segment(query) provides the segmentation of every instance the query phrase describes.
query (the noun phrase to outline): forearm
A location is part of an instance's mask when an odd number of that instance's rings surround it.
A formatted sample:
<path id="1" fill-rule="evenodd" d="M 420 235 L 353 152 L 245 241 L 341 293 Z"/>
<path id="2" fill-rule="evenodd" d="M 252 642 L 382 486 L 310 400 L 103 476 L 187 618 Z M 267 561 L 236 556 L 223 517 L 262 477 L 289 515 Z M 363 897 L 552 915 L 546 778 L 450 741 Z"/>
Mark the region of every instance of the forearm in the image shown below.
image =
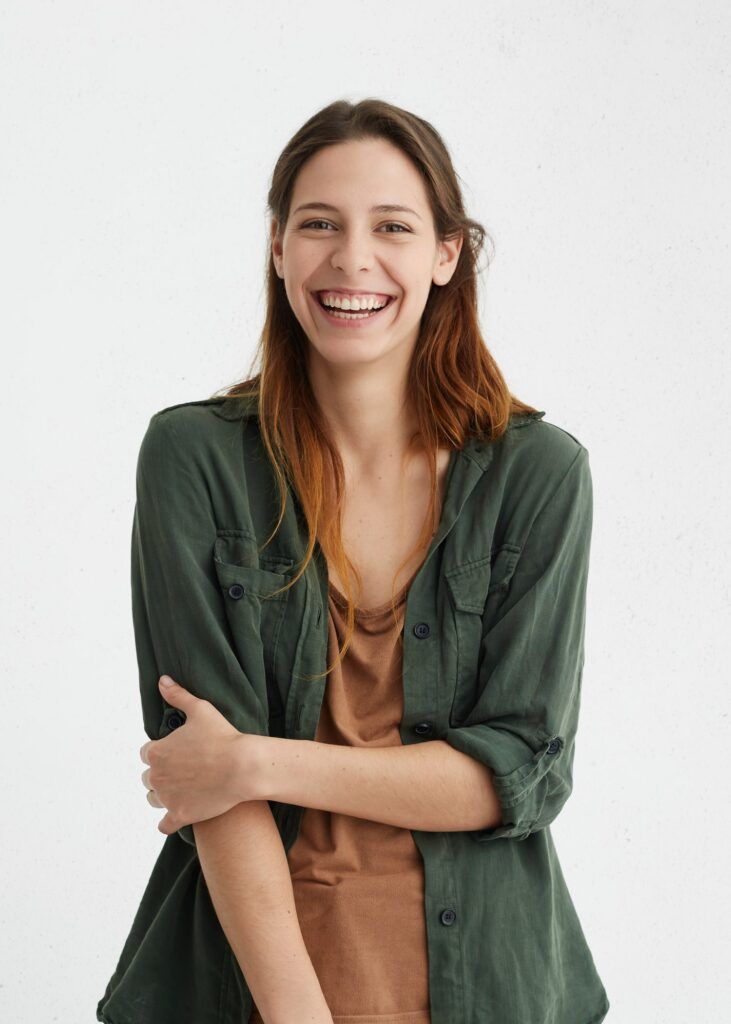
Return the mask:
<path id="1" fill-rule="evenodd" d="M 239 964 L 265 1024 L 291 1024 L 295 1021 L 310 1024 L 332 1024 L 332 1018 L 304 943 L 296 912 L 291 881 L 284 847 L 269 806 L 265 800 L 254 800 L 237 804 L 224 814 L 197 823 L 193 826 L 201 867 L 219 921 Z"/>
<path id="2" fill-rule="evenodd" d="M 266 798 L 296 805 L 330 811 L 411 829 L 427 831 L 463 831 L 495 826 L 501 821 L 501 807 L 492 783 L 492 772 L 484 765 L 441 740 L 379 748 L 328 744 L 315 741 L 265 737 L 262 747 L 262 788 Z"/>

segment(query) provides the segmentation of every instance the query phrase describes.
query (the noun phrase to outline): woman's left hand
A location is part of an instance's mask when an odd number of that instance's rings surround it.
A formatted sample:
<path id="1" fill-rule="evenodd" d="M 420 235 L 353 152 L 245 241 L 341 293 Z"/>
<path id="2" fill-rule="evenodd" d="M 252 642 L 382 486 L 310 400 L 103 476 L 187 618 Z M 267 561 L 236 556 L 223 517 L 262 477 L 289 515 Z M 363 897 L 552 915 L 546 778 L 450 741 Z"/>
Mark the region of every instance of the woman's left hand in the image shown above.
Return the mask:
<path id="1" fill-rule="evenodd" d="M 240 732 L 208 701 L 197 697 L 175 682 L 169 686 L 158 683 L 166 702 L 186 713 L 186 721 L 166 737 L 156 741 L 149 741 L 140 748 L 140 758 L 150 767 L 143 772 L 141 778 L 148 792 L 147 799 L 152 806 L 167 809 L 167 813 L 158 824 L 158 830 L 168 836 L 183 826 L 221 815 L 239 802 L 260 798 L 256 790 L 257 764 L 261 762 L 259 744 L 265 737 Z"/>

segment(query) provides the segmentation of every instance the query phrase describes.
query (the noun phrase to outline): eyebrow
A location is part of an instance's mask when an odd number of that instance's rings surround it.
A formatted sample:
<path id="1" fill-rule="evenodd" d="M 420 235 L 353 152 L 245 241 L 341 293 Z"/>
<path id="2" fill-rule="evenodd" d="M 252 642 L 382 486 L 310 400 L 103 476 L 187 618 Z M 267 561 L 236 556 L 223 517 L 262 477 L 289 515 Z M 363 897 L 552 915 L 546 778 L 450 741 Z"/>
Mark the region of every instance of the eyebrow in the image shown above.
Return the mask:
<path id="1" fill-rule="evenodd" d="M 370 208 L 370 213 L 389 213 L 404 212 L 412 214 L 421 220 L 420 215 L 414 210 L 405 205 L 389 203 L 375 205 Z M 332 212 L 339 212 L 337 207 L 331 204 L 320 202 L 310 202 L 299 206 L 293 211 L 292 216 L 304 210 L 316 210 Z"/>

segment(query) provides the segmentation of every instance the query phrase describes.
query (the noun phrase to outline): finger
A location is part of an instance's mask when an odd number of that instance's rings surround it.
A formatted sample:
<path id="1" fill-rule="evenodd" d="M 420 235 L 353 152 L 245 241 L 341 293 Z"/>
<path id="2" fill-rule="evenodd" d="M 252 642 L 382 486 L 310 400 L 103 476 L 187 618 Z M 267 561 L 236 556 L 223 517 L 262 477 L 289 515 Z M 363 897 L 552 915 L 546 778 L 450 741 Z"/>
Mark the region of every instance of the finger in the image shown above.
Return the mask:
<path id="1" fill-rule="evenodd" d="M 188 713 L 199 700 L 196 696 L 188 691 L 169 676 L 163 675 L 158 679 L 158 688 L 167 703 Z"/>
<path id="2" fill-rule="evenodd" d="M 158 808 L 164 808 L 164 804 L 160 801 L 157 795 L 155 790 L 148 790 L 147 795 L 147 799 L 149 804 L 154 807 Z"/>
<path id="3" fill-rule="evenodd" d="M 170 820 L 170 816 L 166 815 L 158 824 L 158 830 L 165 835 L 169 835 L 176 831 L 176 829 Z"/>
<path id="4" fill-rule="evenodd" d="M 139 753 L 141 759 L 145 764 L 150 764 L 149 757 L 149 751 L 153 743 L 158 741 L 148 741 L 140 748 Z"/>

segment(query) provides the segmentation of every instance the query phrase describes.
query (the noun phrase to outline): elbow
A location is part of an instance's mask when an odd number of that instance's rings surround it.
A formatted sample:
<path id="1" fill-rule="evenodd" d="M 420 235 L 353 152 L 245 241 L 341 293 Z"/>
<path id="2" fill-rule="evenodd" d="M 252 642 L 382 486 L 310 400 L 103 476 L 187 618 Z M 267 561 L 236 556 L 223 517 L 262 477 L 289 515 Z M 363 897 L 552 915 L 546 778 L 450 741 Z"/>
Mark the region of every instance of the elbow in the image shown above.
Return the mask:
<path id="1" fill-rule="evenodd" d="M 476 803 L 474 809 L 478 812 L 477 819 L 469 826 L 470 830 L 480 830 L 498 827 L 503 821 L 503 808 L 493 781 L 495 772 L 487 765 L 478 765 L 481 769 L 482 787 L 480 798 Z"/>
<path id="2" fill-rule="evenodd" d="M 501 838 L 523 840 L 551 825 L 563 808 L 571 793 L 572 785 L 570 776 L 550 772 L 532 786 L 527 787 L 521 795 L 505 800 L 504 806 L 497 797 L 498 811 L 492 814 L 492 804 L 488 808 L 488 812 L 469 834 L 477 843 Z"/>

